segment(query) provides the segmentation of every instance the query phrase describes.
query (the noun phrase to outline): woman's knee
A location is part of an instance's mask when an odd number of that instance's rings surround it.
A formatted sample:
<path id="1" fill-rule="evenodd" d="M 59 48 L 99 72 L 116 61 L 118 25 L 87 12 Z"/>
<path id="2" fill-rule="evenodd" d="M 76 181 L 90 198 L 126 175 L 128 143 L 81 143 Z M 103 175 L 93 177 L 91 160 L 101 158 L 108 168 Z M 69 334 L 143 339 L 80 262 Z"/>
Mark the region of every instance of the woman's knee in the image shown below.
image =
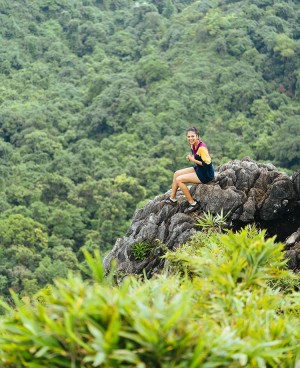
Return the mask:
<path id="1" fill-rule="evenodd" d="M 179 178 L 177 177 L 180 176 L 180 170 L 178 170 L 174 172 L 173 177 L 175 179 Z"/>
<path id="2" fill-rule="evenodd" d="M 178 185 L 183 183 L 184 182 L 183 178 L 184 179 L 182 175 L 180 175 L 175 178 L 176 182 Z"/>

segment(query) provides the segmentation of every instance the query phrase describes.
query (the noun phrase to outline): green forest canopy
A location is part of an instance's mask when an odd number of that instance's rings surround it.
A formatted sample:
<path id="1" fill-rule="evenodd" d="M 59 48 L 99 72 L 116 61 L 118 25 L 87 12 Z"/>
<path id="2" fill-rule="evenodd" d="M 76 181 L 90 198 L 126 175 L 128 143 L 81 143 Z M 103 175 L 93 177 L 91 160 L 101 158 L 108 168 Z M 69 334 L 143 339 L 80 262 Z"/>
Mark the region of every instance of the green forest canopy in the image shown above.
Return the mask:
<path id="1" fill-rule="evenodd" d="M 154 196 L 169 189 L 173 171 L 185 165 L 184 157 L 187 151 L 184 134 L 187 127 L 197 125 L 212 154 L 215 167 L 231 159 L 249 156 L 255 160 L 270 161 L 288 171 L 298 170 L 300 166 L 300 65 L 300 4 L 295 1 L 253 0 L 236 1 L 216 0 L 185 1 L 173 0 L 134 1 L 126 0 L 46 0 L 26 1 L 2 0 L 0 4 L 0 90 L 0 189 L 0 291 L 6 295 L 10 286 L 18 293 L 32 294 L 56 276 L 65 276 L 68 269 L 77 269 L 83 258 L 81 250 L 83 246 L 90 250 L 100 247 L 103 252 L 109 250 L 117 237 L 124 234 L 136 208 Z"/>

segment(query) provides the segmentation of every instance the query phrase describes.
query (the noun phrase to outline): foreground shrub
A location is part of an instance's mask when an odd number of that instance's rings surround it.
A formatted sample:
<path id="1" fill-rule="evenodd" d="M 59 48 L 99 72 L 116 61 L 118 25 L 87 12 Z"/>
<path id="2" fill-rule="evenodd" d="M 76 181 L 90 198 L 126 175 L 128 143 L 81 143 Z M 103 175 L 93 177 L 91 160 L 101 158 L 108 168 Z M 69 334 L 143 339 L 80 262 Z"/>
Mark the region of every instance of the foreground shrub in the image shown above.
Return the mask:
<path id="1" fill-rule="evenodd" d="M 71 275 L 65 280 L 58 280 L 43 303 L 19 304 L 14 311 L 3 303 L 7 310 L 6 316 L 1 320 L 0 341 L 0 351 L 1 367 L 72 367 L 131 367 L 146 368 L 167 367 L 190 368 L 207 367 L 294 367 L 297 359 L 300 331 L 299 327 L 300 295 L 289 287 L 288 294 L 284 288 L 270 286 L 279 285 L 278 280 L 293 279 L 295 284 L 299 280 L 289 271 L 285 270 L 281 244 L 274 243 L 274 239 L 264 239 L 264 233 L 258 233 L 252 229 L 246 229 L 237 234 L 205 234 L 206 247 L 200 235 L 176 252 L 167 254 L 169 268 L 166 274 L 143 282 L 134 278 L 127 278 L 120 287 L 113 287 L 108 279 L 104 278 L 101 263 L 86 254 L 95 282 L 83 280 L 80 276 Z"/>

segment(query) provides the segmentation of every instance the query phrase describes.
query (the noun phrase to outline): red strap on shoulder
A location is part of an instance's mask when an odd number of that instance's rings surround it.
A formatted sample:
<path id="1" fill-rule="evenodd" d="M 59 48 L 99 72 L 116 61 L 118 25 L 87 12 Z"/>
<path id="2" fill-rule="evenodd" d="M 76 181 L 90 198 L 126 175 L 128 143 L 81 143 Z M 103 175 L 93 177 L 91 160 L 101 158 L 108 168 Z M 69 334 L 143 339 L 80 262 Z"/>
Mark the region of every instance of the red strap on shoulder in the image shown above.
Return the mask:
<path id="1" fill-rule="evenodd" d="M 201 141 L 200 141 L 196 147 L 195 149 L 193 146 L 192 152 L 194 156 L 195 156 L 199 148 L 203 146 L 203 147 L 207 147 L 205 143 Z"/>

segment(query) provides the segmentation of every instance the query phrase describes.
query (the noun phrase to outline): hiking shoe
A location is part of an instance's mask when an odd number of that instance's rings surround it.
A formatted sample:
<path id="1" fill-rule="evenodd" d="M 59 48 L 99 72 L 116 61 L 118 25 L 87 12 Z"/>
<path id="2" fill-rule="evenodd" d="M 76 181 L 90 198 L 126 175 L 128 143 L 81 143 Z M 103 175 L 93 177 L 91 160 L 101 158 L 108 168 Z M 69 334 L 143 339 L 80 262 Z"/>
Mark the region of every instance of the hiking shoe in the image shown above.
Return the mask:
<path id="1" fill-rule="evenodd" d="M 196 203 L 192 205 L 193 204 L 189 204 L 189 206 L 184 210 L 184 214 L 185 213 L 187 214 L 192 212 L 196 210 L 199 206 L 199 202 L 195 200 Z"/>
<path id="2" fill-rule="evenodd" d="M 165 204 L 176 205 L 177 204 L 177 200 L 175 200 L 175 201 L 170 198 L 169 198 L 165 200 L 164 201 Z"/>

